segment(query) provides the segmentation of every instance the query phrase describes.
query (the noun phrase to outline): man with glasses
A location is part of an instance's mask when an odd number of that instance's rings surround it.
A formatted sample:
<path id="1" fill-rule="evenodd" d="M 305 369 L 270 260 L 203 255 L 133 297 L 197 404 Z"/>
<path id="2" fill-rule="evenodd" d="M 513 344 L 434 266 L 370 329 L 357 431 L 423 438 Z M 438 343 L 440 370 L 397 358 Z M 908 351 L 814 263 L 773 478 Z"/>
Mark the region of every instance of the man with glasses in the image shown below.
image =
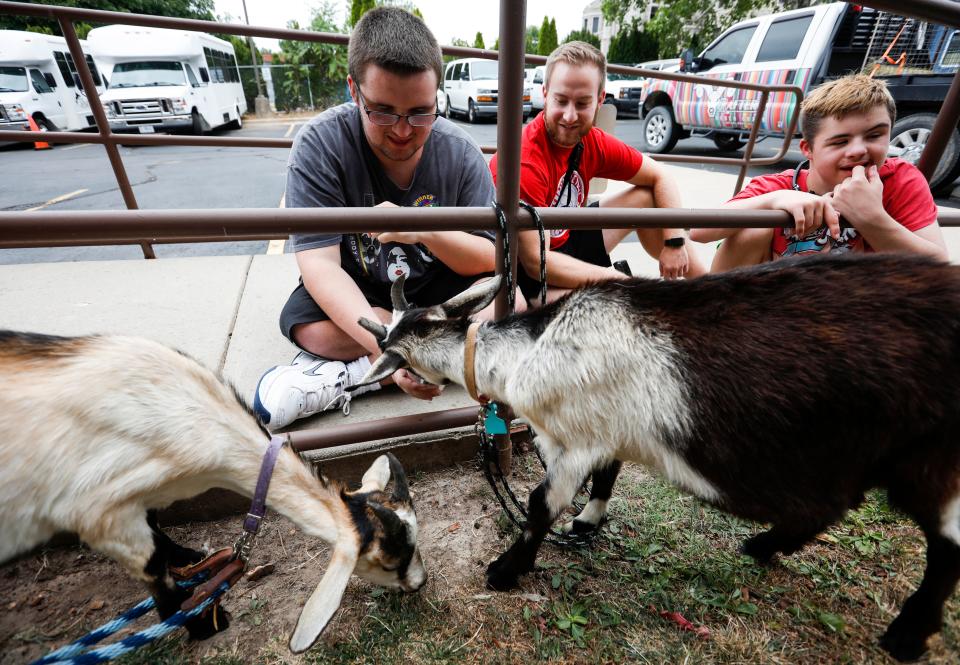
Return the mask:
<path id="1" fill-rule="evenodd" d="M 435 101 L 442 68 L 440 46 L 422 20 L 397 7 L 380 7 L 365 14 L 352 31 L 348 52 L 348 85 L 353 102 L 330 108 L 311 121 L 299 132 L 289 157 L 286 202 L 287 207 L 454 206 L 489 206 L 495 195 L 491 176 L 480 151 L 464 131 L 439 116 Z M 290 365 L 272 368 L 261 377 L 254 400 L 255 412 L 270 429 L 282 428 L 299 418 L 335 407 L 349 413 L 350 396 L 343 388 L 361 378 L 379 353 L 375 338 L 358 324 L 359 317 L 390 322 L 391 316 L 390 286 L 400 275 L 406 276 L 405 291 L 409 301 L 421 306 L 438 305 L 494 271 L 494 247 L 490 233 L 406 231 L 367 234 L 358 229 L 355 233 L 294 235 L 292 241 L 302 279 L 281 312 L 280 325 L 283 334 L 302 350 Z M 401 369 L 391 378 L 405 393 L 430 400 L 440 391 Z M 353 392 L 354 396 L 379 385 Z"/>

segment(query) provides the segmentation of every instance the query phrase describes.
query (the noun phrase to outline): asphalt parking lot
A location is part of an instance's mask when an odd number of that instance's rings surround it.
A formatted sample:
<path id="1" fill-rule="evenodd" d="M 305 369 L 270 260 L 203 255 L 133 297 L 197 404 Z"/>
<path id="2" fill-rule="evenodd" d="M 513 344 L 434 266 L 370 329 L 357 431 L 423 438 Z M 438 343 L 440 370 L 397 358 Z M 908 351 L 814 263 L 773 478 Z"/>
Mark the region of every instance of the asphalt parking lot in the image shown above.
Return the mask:
<path id="1" fill-rule="evenodd" d="M 216 148 L 169 146 L 132 146 L 119 149 L 140 208 L 149 209 L 277 208 L 284 191 L 287 150 L 275 148 Z M 16 145 L 0 148 L 0 166 L 6 174 L 15 174 L 16 187 L 0 188 L 0 210 L 111 210 L 125 207 L 104 149 L 96 144 L 55 145 L 52 150 L 34 151 L 31 146 Z M 142 258 L 141 250 L 136 246 L 0 249 L 0 264 L 109 259 Z M 155 245 L 158 257 L 209 255 L 254 254 L 283 251 L 282 243 L 264 241 Z M 279 118 L 247 121 L 241 130 L 221 130 L 217 135 L 276 138 L 293 136 L 307 118 Z M 492 120 L 472 125 L 459 119 L 453 120 L 483 146 L 496 144 L 497 125 Z M 719 156 L 712 140 L 690 139 L 679 142 L 672 155 Z M 643 150 L 641 122 L 635 118 L 617 120 L 616 135 L 628 143 Z M 751 168 L 749 176 L 791 168 L 802 159 L 795 142 L 785 158 L 775 165 Z M 754 154 L 758 157 L 772 156 L 779 150 L 779 143 L 769 139 L 758 144 Z M 705 170 L 736 173 L 739 167 L 726 165 L 703 165 Z M 936 201 L 940 204 L 960 208 L 960 199 L 945 197 Z"/>

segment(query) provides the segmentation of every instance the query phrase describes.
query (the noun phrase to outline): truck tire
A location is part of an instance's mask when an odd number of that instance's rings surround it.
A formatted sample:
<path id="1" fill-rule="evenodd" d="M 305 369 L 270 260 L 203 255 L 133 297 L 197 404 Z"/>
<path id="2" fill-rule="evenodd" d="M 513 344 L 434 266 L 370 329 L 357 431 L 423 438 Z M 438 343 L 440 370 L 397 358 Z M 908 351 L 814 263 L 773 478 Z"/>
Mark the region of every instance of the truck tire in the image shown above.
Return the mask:
<path id="1" fill-rule="evenodd" d="M 892 129 L 888 156 L 897 157 L 916 165 L 937 118 L 935 114 L 919 113 L 906 116 L 897 120 Z M 930 180 L 930 186 L 932 190 L 951 185 L 960 173 L 960 133 L 955 129 L 951 134 L 940 160 Z"/>
<path id="2" fill-rule="evenodd" d="M 193 109 L 191 115 L 192 124 L 191 125 L 191 133 L 195 135 L 202 135 L 204 132 L 203 121 L 199 113 L 196 109 Z"/>
<path id="3" fill-rule="evenodd" d="M 725 152 L 736 151 L 745 145 L 738 135 L 729 133 L 714 133 L 713 140 L 718 149 Z"/>
<path id="4" fill-rule="evenodd" d="M 478 123 L 478 114 L 476 110 L 476 106 L 473 100 L 469 98 L 468 102 L 467 121 L 472 124 Z"/>
<path id="5" fill-rule="evenodd" d="M 680 136 L 680 127 L 675 123 L 671 107 L 664 105 L 653 107 L 643 120 L 643 135 L 646 146 L 648 152 L 660 154 L 669 152 L 676 144 Z"/>
<path id="6" fill-rule="evenodd" d="M 450 100 L 449 95 L 446 95 L 446 102 L 443 115 L 448 119 L 452 118 L 453 112 L 450 105 Z"/>
<path id="7" fill-rule="evenodd" d="M 237 116 L 236 119 L 227 124 L 227 129 L 238 130 L 242 128 L 242 116 L 238 107 L 236 109 Z"/>

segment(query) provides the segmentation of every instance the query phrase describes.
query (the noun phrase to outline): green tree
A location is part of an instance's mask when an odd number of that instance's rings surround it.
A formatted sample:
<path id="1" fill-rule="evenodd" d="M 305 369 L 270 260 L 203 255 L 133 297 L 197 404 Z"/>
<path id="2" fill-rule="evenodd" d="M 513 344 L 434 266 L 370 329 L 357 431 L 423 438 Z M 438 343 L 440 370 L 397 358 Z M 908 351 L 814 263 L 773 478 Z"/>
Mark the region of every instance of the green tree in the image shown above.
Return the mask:
<path id="1" fill-rule="evenodd" d="M 633 64 L 658 58 L 659 46 L 657 38 L 645 31 L 640 31 L 635 23 L 623 29 L 612 38 L 607 54 L 608 61 L 612 63 Z"/>
<path id="2" fill-rule="evenodd" d="M 214 0 L 31 0 L 32 4 L 42 4 L 121 12 L 210 20 L 215 19 L 214 10 Z M 2 14 L 0 18 L 0 29 L 25 30 L 60 35 L 61 31 L 56 20 L 8 14 Z M 83 38 L 93 26 L 79 22 L 76 26 L 79 37 Z"/>
<path id="3" fill-rule="evenodd" d="M 348 18 L 348 27 L 351 27 L 355 25 L 365 13 L 376 6 L 375 0 L 352 0 L 350 6 L 350 14 Z"/>
<path id="4" fill-rule="evenodd" d="M 478 31 L 476 34 L 475 39 L 473 44 L 473 48 L 482 49 L 486 49 L 484 42 L 482 32 Z"/>
<path id="5" fill-rule="evenodd" d="M 601 45 L 599 38 L 588 30 L 578 30 L 574 31 L 571 31 L 564 39 L 562 43 L 566 43 L 574 41 L 579 41 L 588 43 L 599 49 Z"/>
<path id="6" fill-rule="evenodd" d="M 540 28 L 539 35 L 539 40 L 537 49 L 537 53 L 541 55 L 549 55 L 558 45 L 555 23 L 545 16 Z"/>
<path id="7" fill-rule="evenodd" d="M 716 0 L 706 3 L 701 0 L 672 0 L 666 3 L 659 3 L 654 17 L 644 25 L 644 31 L 656 39 L 659 45 L 658 57 L 676 57 L 681 51 L 694 43 L 707 44 L 725 28 L 764 9 L 782 10 L 812 4 L 818 4 L 821 0 L 789 0 L 785 2 L 774 0 Z M 603 0 L 603 12 L 606 20 L 624 24 L 630 10 L 635 10 L 636 14 L 644 15 L 652 0 Z"/>
<path id="8" fill-rule="evenodd" d="M 347 73 L 347 50 L 345 46 L 324 43 L 281 40 L 279 56 L 283 63 L 292 66 L 284 69 L 274 77 L 278 108 L 295 108 L 309 106 L 311 94 L 315 106 L 322 108 L 336 104 L 343 100 Z M 314 32 L 341 32 L 335 21 L 336 12 L 330 1 L 326 0 L 323 4 L 314 9 L 310 25 L 307 29 Z M 297 21 L 289 21 L 288 28 L 301 29 Z"/>

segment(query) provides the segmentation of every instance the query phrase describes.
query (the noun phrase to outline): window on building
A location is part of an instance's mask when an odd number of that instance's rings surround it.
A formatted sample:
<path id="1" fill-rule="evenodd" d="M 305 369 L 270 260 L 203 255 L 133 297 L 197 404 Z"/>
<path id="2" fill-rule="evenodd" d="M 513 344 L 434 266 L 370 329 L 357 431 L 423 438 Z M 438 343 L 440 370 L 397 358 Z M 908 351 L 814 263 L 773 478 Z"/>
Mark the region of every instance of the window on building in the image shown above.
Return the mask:
<path id="1" fill-rule="evenodd" d="M 801 45 L 813 18 L 812 14 L 784 20 L 776 21 L 771 24 L 765 36 L 757 57 L 757 62 L 764 62 L 794 59 L 798 55 Z"/>
<path id="2" fill-rule="evenodd" d="M 595 34 L 599 32 L 599 25 L 600 17 L 596 16 L 594 18 L 593 16 L 592 27 L 592 32 Z"/>

